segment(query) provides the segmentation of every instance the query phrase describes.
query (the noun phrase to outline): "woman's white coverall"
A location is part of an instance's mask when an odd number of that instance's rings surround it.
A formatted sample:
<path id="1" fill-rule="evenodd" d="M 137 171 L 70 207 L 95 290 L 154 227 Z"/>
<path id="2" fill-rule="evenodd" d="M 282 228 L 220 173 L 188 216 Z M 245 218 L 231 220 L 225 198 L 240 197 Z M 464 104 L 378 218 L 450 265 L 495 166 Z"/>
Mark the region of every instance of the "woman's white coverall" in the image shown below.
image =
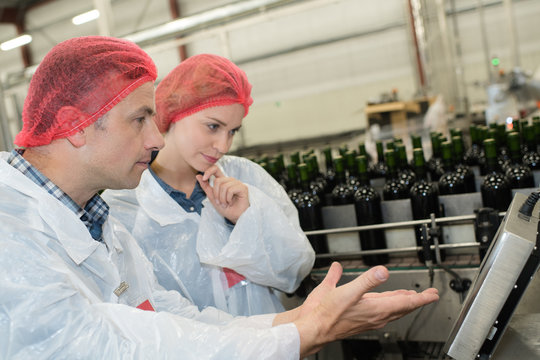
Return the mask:
<path id="1" fill-rule="evenodd" d="M 149 171 L 144 172 L 139 186 L 133 190 L 106 190 L 102 196 L 111 207 L 111 213 L 122 221 L 135 238 L 153 265 L 155 274 L 160 284 L 169 290 L 176 290 L 202 309 L 209 305 L 236 315 L 250 315 L 281 312 L 283 308 L 274 289 L 289 293 L 294 292 L 313 266 L 315 254 L 308 240 L 300 227 L 296 209 L 284 190 L 262 167 L 247 159 L 234 156 L 225 156 L 216 163 L 225 175 L 238 179 L 248 186 L 250 206 L 240 217 L 234 226 L 224 220 L 208 199 L 203 200 L 203 208 L 200 215 L 196 212 L 187 212 L 162 188 Z M 234 284 L 229 282 L 222 268 L 229 268 L 247 278 Z"/>

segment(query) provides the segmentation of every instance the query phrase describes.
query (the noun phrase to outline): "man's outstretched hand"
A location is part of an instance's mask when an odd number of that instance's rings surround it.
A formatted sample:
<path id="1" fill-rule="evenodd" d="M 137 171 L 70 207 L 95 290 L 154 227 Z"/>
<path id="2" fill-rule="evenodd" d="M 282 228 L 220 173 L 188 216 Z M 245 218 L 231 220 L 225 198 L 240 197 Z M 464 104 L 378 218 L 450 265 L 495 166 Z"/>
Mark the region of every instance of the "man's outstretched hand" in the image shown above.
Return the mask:
<path id="1" fill-rule="evenodd" d="M 431 288 L 420 293 L 410 290 L 398 290 L 379 293 L 369 292 L 389 278 L 389 271 L 383 266 L 375 266 L 352 281 L 337 288 L 337 284 L 342 274 L 342 266 L 334 261 L 323 281 L 313 290 L 301 306 L 290 311 L 277 315 L 274 321 L 274 325 L 292 321 L 296 325 L 300 335 L 301 346 L 300 351 L 302 357 L 312 354 L 320 350 L 324 344 L 369 330 L 381 328 L 391 321 L 398 319 L 411 312 L 423 306 L 439 300 L 438 290 Z"/>

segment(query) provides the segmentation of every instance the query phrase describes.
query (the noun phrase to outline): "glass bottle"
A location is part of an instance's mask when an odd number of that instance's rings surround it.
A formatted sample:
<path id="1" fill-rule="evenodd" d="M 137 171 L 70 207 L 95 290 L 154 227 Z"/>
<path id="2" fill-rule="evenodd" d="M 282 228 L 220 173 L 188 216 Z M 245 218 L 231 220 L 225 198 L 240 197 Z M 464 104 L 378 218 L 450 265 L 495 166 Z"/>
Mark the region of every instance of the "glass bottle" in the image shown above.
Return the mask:
<path id="1" fill-rule="evenodd" d="M 507 135 L 504 124 L 492 124 L 493 126 L 499 158 L 505 160 L 509 161 L 510 157 L 507 141 Z"/>
<path id="2" fill-rule="evenodd" d="M 343 157 L 339 155 L 333 159 L 334 164 L 334 168 L 336 172 L 336 184 L 331 194 L 331 205 L 343 205 L 352 204 L 354 200 L 353 198 L 354 192 L 351 186 L 347 182 Z"/>
<path id="3" fill-rule="evenodd" d="M 351 150 L 346 152 L 344 157 L 346 165 L 347 179 L 347 184 L 351 187 L 355 192 L 359 186 L 357 171 L 358 171 L 356 161 L 356 153 Z"/>
<path id="4" fill-rule="evenodd" d="M 507 137 L 507 140 L 509 148 L 509 152 L 510 160 L 507 166 L 504 170 L 506 176 L 510 184 L 510 189 L 521 188 L 530 188 L 534 187 L 534 178 L 531 170 L 527 166 L 522 164 L 521 160 L 522 160 L 521 150 L 519 134 L 515 132 L 510 132 Z"/>
<path id="5" fill-rule="evenodd" d="M 357 221 L 358 226 L 378 224 L 382 223 L 381 196 L 369 183 L 368 162 L 366 156 L 357 156 L 356 158 L 359 187 L 354 194 L 354 203 Z M 387 247 L 385 234 L 382 229 L 359 231 L 361 250 L 367 250 L 384 249 Z M 366 265 L 371 266 L 388 263 L 389 259 L 388 254 L 380 254 L 378 255 L 371 255 L 363 256 L 363 260 Z"/>
<path id="6" fill-rule="evenodd" d="M 484 156 L 483 148 L 479 139 L 480 134 L 477 126 L 473 124 L 469 129 L 470 133 L 469 133 L 471 140 L 471 145 L 466 151 L 464 155 L 464 161 L 466 165 L 473 166 L 479 166 L 484 162 L 481 160 Z"/>
<path id="7" fill-rule="evenodd" d="M 308 162 L 311 166 L 311 172 L 312 170 L 311 179 L 312 181 L 316 182 L 321 189 L 321 194 L 324 194 L 327 190 L 328 192 L 328 184 L 325 175 L 320 171 L 319 164 L 317 156 L 313 152 L 307 159 Z M 323 202 L 324 202 L 322 198 L 321 200 Z"/>
<path id="8" fill-rule="evenodd" d="M 414 149 L 420 148 L 421 149 L 423 148 L 422 143 L 422 137 L 416 134 L 411 134 L 410 139 L 411 137 L 412 150 L 414 154 Z M 414 161 L 414 157 L 413 157 L 410 162 L 410 168 L 414 170 L 415 166 Z"/>
<path id="9" fill-rule="evenodd" d="M 339 155 L 343 157 L 345 154 L 349 149 L 348 150 L 348 145 L 346 144 L 344 144 L 338 148 Z"/>
<path id="10" fill-rule="evenodd" d="M 330 193 L 336 183 L 335 182 L 335 171 L 333 166 L 332 151 L 330 147 L 323 148 L 323 152 L 325 160 L 325 171 L 324 175 L 327 182 L 327 188 L 325 192 Z"/>
<path id="11" fill-rule="evenodd" d="M 427 163 L 427 167 L 431 177 L 431 181 L 438 181 L 438 180 L 442 174 L 439 170 L 442 166 L 441 140 L 440 138 L 441 134 L 437 132 L 431 132 L 430 134 L 432 149 L 432 155 Z"/>
<path id="12" fill-rule="evenodd" d="M 523 164 L 527 166 L 532 170 L 540 170 L 540 154 L 536 151 L 537 145 L 536 146 L 535 136 L 534 125 L 531 126 L 525 126 L 524 138 L 527 145 L 527 151 L 523 155 L 522 160 Z"/>
<path id="13" fill-rule="evenodd" d="M 464 180 L 455 170 L 455 169 L 452 151 L 452 142 L 446 141 L 441 144 L 443 160 L 443 167 L 445 172 L 439 179 L 438 183 L 438 187 L 440 195 L 444 195 L 461 194 L 466 192 L 466 189 Z"/>
<path id="14" fill-rule="evenodd" d="M 413 159 L 415 163 L 415 171 L 417 178 L 410 191 L 411 206 L 414 220 L 430 219 L 432 212 L 437 217 L 441 217 L 437 186 L 428 181 L 423 151 L 420 147 L 413 150 Z M 418 225 L 415 228 L 416 242 L 417 246 L 422 246 L 423 242 L 422 226 Z M 417 254 L 419 260 L 423 263 L 425 262 L 423 251 L 419 251 Z M 440 250 L 441 260 L 445 260 L 445 254 L 444 250 Z M 438 240 L 440 245 L 444 240 L 441 235 Z M 432 250 L 432 259 L 435 259 L 435 254 Z"/>
<path id="15" fill-rule="evenodd" d="M 395 154 L 394 150 L 385 150 L 384 155 L 385 159 L 388 170 L 385 182 L 383 189 L 383 199 L 387 201 L 387 200 L 391 200 L 406 199 L 409 194 L 408 189 L 403 181 L 397 175 L 396 163 Z"/>
<path id="16" fill-rule="evenodd" d="M 486 158 L 486 174 L 481 185 L 481 194 L 484 207 L 489 207 L 501 211 L 506 211 L 512 200 L 512 195 L 509 183 L 504 175 L 500 171 L 497 160 L 497 153 L 494 139 L 486 139 L 484 142 L 484 146 Z"/>
<path id="17" fill-rule="evenodd" d="M 384 156 L 384 149 L 382 141 L 376 141 L 377 158 L 377 162 L 373 164 L 371 168 L 370 169 L 371 177 L 373 178 L 377 178 L 386 177 L 388 169 L 386 163 L 385 165 Z"/>
<path id="18" fill-rule="evenodd" d="M 534 140 L 536 144 L 536 151 L 538 152 L 540 149 L 539 150 L 540 142 L 540 116 L 534 116 L 532 119 L 533 130 L 534 134 Z"/>
<path id="19" fill-rule="evenodd" d="M 296 206 L 298 210 L 299 219 L 302 230 L 306 231 L 319 230 L 323 228 L 321 204 L 318 196 L 313 193 L 310 187 L 309 171 L 307 165 L 303 163 L 298 165 L 298 169 L 300 176 L 300 181 L 301 191 L 297 197 Z M 325 235 L 309 235 L 308 238 L 316 254 L 325 254 L 329 253 L 328 243 Z M 330 259 L 316 259 L 315 263 L 315 267 L 327 266 L 330 262 Z"/>
<path id="20" fill-rule="evenodd" d="M 298 172 L 300 169 L 300 165 L 304 165 L 301 167 L 303 168 L 305 164 L 308 174 L 309 190 L 312 194 L 318 196 L 322 207 L 325 201 L 321 199 L 324 195 L 324 184 L 319 181 L 316 176 L 314 168 L 313 163 L 309 156 L 305 158 L 306 162 L 299 164 Z M 306 191 L 305 190 L 301 185 L 302 191 Z"/>
<path id="21" fill-rule="evenodd" d="M 282 153 L 279 153 L 275 158 L 277 162 L 278 166 L 278 172 L 280 177 L 284 182 L 286 179 L 286 169 L 285 165 L 284 156 Z"/>
<path id="22" fill-rule="evenodd" d="M 299 194 L 301 193 L 300 185 L 298 177 L 298 172 L 296 163 L 292 163 L 287 166 L 287 193 L 290 199 L 295 203 Z"/>
<path id="23" fill-rule="evenodd" d="M 291 163 L 298 165 L 301 163 L 300 156 L 300 151 L 299 153 L 298 151 L 291 154 L 290 153 L 290 157 Z"/>
<path id="24" fill-rule="evenodd" d="M 455 170 L 458 175 L 463 179 L 465 186 L 465 192 L 476 192 L 476 182 L 474 173 L 470 167 L 463 162 L 464 147 L 463 140 L 461 136 L 452 136 L 452 144 L 454 152 L 455 159 Z"/>
<path id="25" fill-rule="evenodd" d="M 398 171 L 398 178 L 402 179 L 408 190 L 412 185 L 416 179 L 415 173 L 414 172 L 409 165 L 407 161 L 407 157 L 405 145 L 400 143 L 395 145 L 396 153 L 397 157 L 396 160 L 396 164 Z"/>
<path id="26" fill-rule="evenodd" d="M 270 159 L 266 167 L 267 170 L 270 175 L 287 191 L 287 185 L 285 180 L 281 175 L 280 167 L 278 159 L 274 158 L 275 159 Z"/>
<path id="27" fill-rule="evenodd" d="M 365 143 L 361 142 L 363 143 L 359 143 L 358 148 L 358 155 L 364 156 L 367 158 L 368 162 L 368 167 L 372 160 L 371 157 L 367 152 L 366 150 Z"/>

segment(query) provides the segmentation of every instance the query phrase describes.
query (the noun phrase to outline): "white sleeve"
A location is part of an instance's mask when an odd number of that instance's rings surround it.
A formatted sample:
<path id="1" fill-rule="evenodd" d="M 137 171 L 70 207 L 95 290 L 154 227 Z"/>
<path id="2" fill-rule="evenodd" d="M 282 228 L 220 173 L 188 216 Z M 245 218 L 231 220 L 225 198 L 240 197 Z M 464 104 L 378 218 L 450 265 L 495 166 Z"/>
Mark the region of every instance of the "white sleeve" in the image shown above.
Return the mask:
<path id="1" fill-rule="evenodd" d="M 223 219 L 206 199 L 205 210 L 201 215 L 200 229 L 197 240 L 197 249 L 201 262 L 233 269 L 254 283 L 275 288 L 285 292 L 293 292 L 299 285 L 302 279 L 307 276 L 313 265 L 315 254 L 299 223 L 297 210 L 281 186 L 261 167 L 246 159 L 234 158 L 241 160 L 224 166 L 228 176 L 234 176 L 248 185 L 250 206 L 240 217 L 231 232 L 224 223 Z"/>
<path id="2" fill-rule="evenodd" d="M 269 328 L 273 316 L 231 319 L 224 325 L 208 324 L 169 313 L 144 311 L 126 305 L 102 302 L 84 295 L 76 280 L 80 273 L 77 265 L 67 263 L 50 247 L 44 245 L 43 236 L 37 241 L 31 236 L 23 236 L 19 232 L 7 230 L 4 225 L 0 239 L 0 342 L 0 358 L 82 358 L 135 359 L 166 358 L 201 359 L 299 359 L 299 334 L 293 323 Z"/>

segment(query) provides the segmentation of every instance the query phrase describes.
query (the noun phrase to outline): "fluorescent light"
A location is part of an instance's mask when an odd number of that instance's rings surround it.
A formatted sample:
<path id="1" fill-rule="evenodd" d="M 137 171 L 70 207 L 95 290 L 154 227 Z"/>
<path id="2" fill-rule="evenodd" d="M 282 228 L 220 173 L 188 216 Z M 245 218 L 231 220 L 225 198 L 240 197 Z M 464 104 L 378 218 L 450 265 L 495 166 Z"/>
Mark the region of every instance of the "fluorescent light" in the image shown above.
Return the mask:
<path id="1" fill-rule="evenodd" d="M 90 11 L 89 11 L 76 16 L 72 18 L 72 22 L 76 25 L 80 25 L 91 21 L 97 19 L 100 15 L 99 10 L 95 9 Z"/>
<path id="2" fill-rule="evenodd" d="M 31 42 L 32 41 L 32 37 L 30 35 L 26 34 L 16 38 L 6 41 L 0 44 L 0 49 L 4 51 L 12 50 L 13 49 L 27 44 Z"/>

